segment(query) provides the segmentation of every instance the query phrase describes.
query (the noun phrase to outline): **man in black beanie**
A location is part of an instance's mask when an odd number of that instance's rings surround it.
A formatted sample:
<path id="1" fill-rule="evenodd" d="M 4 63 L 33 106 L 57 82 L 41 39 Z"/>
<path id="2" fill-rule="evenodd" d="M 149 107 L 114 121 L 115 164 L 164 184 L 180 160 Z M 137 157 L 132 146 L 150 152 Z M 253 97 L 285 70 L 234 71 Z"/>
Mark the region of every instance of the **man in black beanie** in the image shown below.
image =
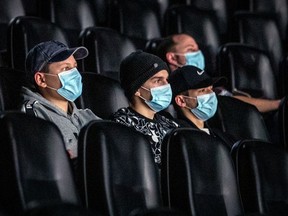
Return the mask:
<path id="1" fill-rule="evenodd" d="M 169 75 L 169 69 L 165 62 L 155 55 L 141 51 L 137 51 L 132 53 L 121 62 L 120 69 L 120 79 L 121 85 L 130 103 L 129 107 L 120 109 L 112 115 L 112 120 L 127 126 L 131 127 L 147 136 L 150 142 L 154 156 L 155 162 L 160 169 L 161 159 L 161 144 L 164 137 L 167 132 L 172 129 L 178 127 L 178 124 L 172 120 L 158 114 L 157 113 L 167 108 L 171 102 L 172 97 L 172 93 L 170 85 L 167 80 Z"/>

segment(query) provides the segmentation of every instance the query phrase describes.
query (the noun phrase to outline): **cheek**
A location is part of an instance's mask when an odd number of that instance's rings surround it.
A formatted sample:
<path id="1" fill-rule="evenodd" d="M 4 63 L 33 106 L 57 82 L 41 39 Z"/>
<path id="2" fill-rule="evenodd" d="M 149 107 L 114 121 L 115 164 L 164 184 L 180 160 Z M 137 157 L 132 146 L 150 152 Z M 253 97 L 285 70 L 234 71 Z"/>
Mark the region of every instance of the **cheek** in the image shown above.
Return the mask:
<path id="1" fill-rule="evenodd" d="M 183 64 L 187 63 L 186 62 L 186 60 L 184 56 L 178 56 L 176 59 L 178 63 Z"/>
<path id="2" fill-rule="evenodd" d="M 141 96 L 147 100 L 151 100 L 152 98 L 151 93 L 148 91 L 144 90 L 140 90 L 140 92 Z"/>
<path id="3" fill-rule="evenodd" d="M 50 86 L 57 89 L 62 87 L 62 85 L 58 77 L 51 77 L 48 81 L 46 78 L 46 83 Z"/>

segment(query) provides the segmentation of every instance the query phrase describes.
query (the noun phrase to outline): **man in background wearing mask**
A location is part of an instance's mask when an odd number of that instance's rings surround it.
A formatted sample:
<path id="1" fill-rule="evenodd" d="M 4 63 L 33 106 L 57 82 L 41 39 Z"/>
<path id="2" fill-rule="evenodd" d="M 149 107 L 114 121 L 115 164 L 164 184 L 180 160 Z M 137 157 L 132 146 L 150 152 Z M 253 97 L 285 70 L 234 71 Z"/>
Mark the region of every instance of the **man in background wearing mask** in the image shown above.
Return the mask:
<path id="1" fill-rule="evenodd" d="M 211 129 L 208 125 L 206 121 L 212 117 L 213 117 L 216 112 L 218 103 L 216 95 L 213 90 L 213 86 L 221 83 L 221 81 L 226 81 L 221 78 L 217 78 L 213 79 L 203 70 L 199 68 L 192 66 L 184 66 L 177 69 L 170 75 L 169 80 L 172 89 L 173 95 L 173 104 L 175 109 L 177 113 L 178 123 L 183 127 L 190 127 L 198 129 L 203 131 L 210 135 L 211 135 L 220 139 L 226 144 L 228 148 L 232 147 L 236 140 L 234 140 L 227 134 L 222 133 L 219 129 Z"/>
<path id="2" fill-rule="evenodd" d="M 167 80 L 169 73 L 168 74 L 169 69 L 165 62 L 155 55 L 140 51 L 137 51 L 132 53 L 121 62 L 120 69 L 120 78 L 121 86 L 124 90 L 126 96 L 130 103 L 129 107 L 120 109 L 112 115 L 112 120 L 132 128 L 148 137 L 154 156 L 155 163 L 156 163 L 160 169 L 161 159 L 161 144 L 164 137 L 167 132 L 172 129 L 178 127 L 177 123 L 157 113 L 168 107 L 172 98 L 172 93 L 170 85 Z"/>
<path id="3" fill-rule="evenodd" d="M 176 34 L 170 36 L 166 38 L 160 43 L 157 51 L 157 55 L 165 61 L 166 61 L 170 68 L 172 72 L 178 68 L 186 65 L 190 65 L 195 66 L 201 69 L 205 69 L 205 61 L 204 56 L 202 52 L 199 48 L 197 43 L 192 36 L 185 34 Z M 215 89 L 218 95 L 231 96 L 250 104 L 254 105 L 261 112 L 267 112 L 276 110 L 280 107 L 281 99 L 275 100 L 264 99 L 249 97 L 242 95 L 233 95 L 232 93 L 221 87 L 222 88 Z"/>
<path id="4" fill-rule="evenodd" d="M 65 143 L 66 150 L 67 150 L 71 159 L 77 158 L 78 136 L 81 128 L 92 120 L 100 119 L 91 110 L 87 109 L 78 109 L 74 103 L 74 100 L 80 96 L 82 92 L 82 79 L 77 67 L 77 60 L 85 58 L 88 54 L 88 50 L 84 47 L 69 48 L 65 45 L 56 41 L 47 41 L 37 45 L 30 50 L 26 58 L 26 70 L 29 80 L 32 83 L 31 88 L 23 87 L 22 90 L 23 100 L 22 111 L 35 116 L 52 122 L 56 124 L 62 133 Z"/>

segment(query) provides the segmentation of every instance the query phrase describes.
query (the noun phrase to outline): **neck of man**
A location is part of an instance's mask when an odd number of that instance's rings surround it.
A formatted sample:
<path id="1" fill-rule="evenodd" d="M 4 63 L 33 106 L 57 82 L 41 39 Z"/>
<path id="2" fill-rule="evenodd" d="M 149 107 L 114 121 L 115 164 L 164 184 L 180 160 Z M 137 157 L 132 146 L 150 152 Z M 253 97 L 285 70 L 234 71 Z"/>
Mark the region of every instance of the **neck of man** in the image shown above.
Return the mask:
<path id="1" fill-rule="evenodd" d="M 63 99 L 59 99 L 57 98 L 51 97 L 48 95 L 43 95 L 43 97 L 49 101 L 54 105 L 66 113 L 68 113 L 69 109 L 68 111 L 69 105 L 69 101 Z"/>
<path id="2" fill-rule="evenodd" d="M 131 108 L 140 114 L 144 116 L 149 119 L 153 120 L 156 113 L 156 112 L 149 107 L 142 99 L 138 98 L 136 98 L 137 102 L 130 105 Z"/>
<path id="3" fill-rule="evenodd" d="M 172 72 L 179 68 L 180 67 L 175 65 L 169 64 L 170 71 Z"/>
<path id="4" fill-rule="evenodd" d="M 197 118 L 189 109 L 185 108 L 181 108 L 183 115 L 194 124 L 200 129 L 203 129 L 204 127 L 204 121 Z"/>

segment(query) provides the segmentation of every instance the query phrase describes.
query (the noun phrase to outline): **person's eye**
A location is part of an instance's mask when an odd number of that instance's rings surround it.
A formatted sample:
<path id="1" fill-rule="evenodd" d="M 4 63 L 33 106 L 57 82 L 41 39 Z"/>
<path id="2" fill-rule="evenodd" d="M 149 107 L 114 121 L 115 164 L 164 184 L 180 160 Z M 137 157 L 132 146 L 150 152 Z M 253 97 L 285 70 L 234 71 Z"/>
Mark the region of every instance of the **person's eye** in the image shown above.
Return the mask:
<path id="1" fill-rule="evenodd" d="M 71 69 L 70 67 L 65 67 L 64 66 L 63 71 L 67 71 Z"/>

